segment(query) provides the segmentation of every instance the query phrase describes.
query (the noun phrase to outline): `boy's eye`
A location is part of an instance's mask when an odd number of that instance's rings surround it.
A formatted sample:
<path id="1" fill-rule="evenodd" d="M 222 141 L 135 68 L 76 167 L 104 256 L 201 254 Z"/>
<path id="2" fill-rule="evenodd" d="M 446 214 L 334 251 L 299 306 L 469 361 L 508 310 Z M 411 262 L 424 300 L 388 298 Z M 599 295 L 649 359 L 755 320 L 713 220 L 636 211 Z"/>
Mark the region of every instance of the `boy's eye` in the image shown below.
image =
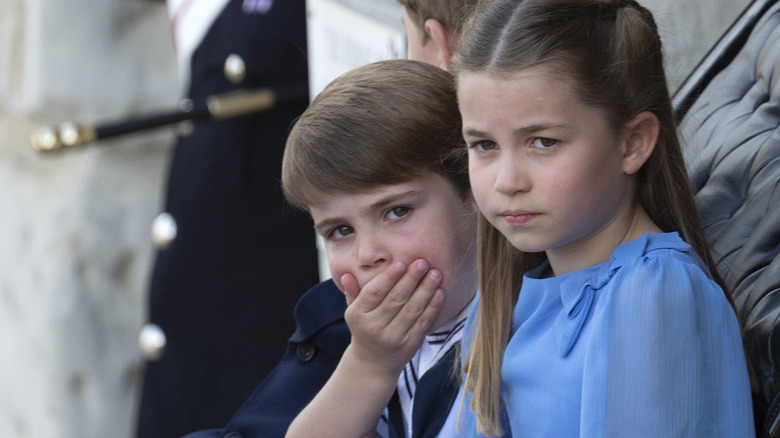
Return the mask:
<path id="1" fill-rule="evenodd" d="M 352 227 L 348 226 L 339 226 L 331 231 L 329 237 L 334 238 L 341 238 L 353 233 L 354 231 Z"/>
<path id="2" fill-rule="evenodd" d="M 547 149 L 551 148 L 556 145 L 558 141 L 554 139 L 541 137 L 538 137 L 533 140 L 534 146 L 541 149 Z"/>
<path id="3" fill-rule="evenodd" d="M 498 146 L 495 142 L 488 140 L 482 140 L 484 141 L 480 141 L 473 144 L 472 147 L 478 149 L 478 150 L 487 151 L 493 150 L 498 148 Z"/>
<path id="4" fill-rule="evenodd" d="M 394 219 L 396 218 L 400 218 L 407 215 L 410 211 L 412 209 L 408 207 L 394 207 L 389 210 L 388 215 L 389 217 Z"/>

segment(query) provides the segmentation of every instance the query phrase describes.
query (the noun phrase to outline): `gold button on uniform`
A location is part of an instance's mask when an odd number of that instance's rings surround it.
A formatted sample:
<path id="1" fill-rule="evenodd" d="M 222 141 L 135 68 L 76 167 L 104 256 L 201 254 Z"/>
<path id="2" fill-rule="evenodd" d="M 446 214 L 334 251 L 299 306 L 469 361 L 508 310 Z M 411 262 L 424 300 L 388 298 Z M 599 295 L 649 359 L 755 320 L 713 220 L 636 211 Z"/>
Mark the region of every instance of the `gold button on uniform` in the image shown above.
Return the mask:
<path id="1" fill-rule="evenodd" d="M 145 359 L 152 361 L 156 361 L 163 355 L 167 342 L 166 337 L 162 329 L 158 325 L 149 323 L 143 326 L 139 334 L 138 344 Z"/>
<path id="2" fill-rule="evenodd" d="M 226 59 L 224 65 L 224 73 L 227 79 L 232 83 L 237 84 L 241 84 L 244 80 L 246 76 L 246 66 L 244 61 L 238 54 L 230 54 Z"/>
<path id="3" fill-rule="evenodd" d="M 166 212 L 163 212 L 156 217 L 153 222 L 151 228 L 151 238 L 156 248 L 161 249 L 161 250 L 167 248 L 175 240 L 177 233 L 177 225 L 175 220 L 172 215 Z"/>

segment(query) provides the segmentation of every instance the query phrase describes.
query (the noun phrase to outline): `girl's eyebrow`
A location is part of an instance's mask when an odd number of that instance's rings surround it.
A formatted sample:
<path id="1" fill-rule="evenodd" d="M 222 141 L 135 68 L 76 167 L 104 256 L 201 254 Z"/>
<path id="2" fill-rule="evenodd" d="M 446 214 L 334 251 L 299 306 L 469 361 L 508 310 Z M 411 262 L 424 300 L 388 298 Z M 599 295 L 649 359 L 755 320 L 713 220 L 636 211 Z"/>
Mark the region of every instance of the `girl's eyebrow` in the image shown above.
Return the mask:
<path id="1" fill-rule="evenodd" d="M 564 124 L 544 123 L 540 123 L 520 128 L 514 129 L 514 137 L 522 137 L 546 130 L 557 129 L 567 130 L 569 126 Z M 476 137 L 490 137 L 487 133 L 473 128 L 468 128 L 463 131 L 464 138 L 465 136 Z"/>
<path id="2" fill-rule="evenodd" d="M 520 137 L 529 135 L 537 133 L 543 131 L 555 129 L 565 129 L 568 127 L 565 125 L 549 123 L 542 123 L 540 124 L 536 124 L 521 128 L 516 129 L 514 132 L 516 136 Z"/>
<path id="3" fill-rule="evenodd" d="M 477 130 L 472 128 L 468 128 L 463 130 L 463 136 L 478 137 L 487 137 L 487 135 L 485 132 Z"/>

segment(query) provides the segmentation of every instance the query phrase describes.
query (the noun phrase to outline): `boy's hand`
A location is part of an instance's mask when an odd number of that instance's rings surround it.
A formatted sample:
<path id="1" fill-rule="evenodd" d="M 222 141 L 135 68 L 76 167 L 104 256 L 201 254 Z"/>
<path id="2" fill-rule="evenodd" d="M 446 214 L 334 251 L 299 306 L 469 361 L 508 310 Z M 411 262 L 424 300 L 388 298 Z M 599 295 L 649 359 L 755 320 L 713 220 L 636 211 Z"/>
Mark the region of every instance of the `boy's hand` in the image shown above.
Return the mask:
<path id="1" fill-rule="evenodd" d="M 424 260 L 416 260 L 407 268 L 404 264 L 396 262 L 371 280 L 360 291 L 354 276 L 346 273 L 341 279 L 349 307 L 345 313 L 345 319 L 352 334 L 352 349 L 354 354 L 368 366 L 377 367 L 376 372 L 399 373 L 419 348 L 441 306 L 445 293 L 439 286 L 441 282 L 441 272 L 435 269 L 430 269 Z"/>

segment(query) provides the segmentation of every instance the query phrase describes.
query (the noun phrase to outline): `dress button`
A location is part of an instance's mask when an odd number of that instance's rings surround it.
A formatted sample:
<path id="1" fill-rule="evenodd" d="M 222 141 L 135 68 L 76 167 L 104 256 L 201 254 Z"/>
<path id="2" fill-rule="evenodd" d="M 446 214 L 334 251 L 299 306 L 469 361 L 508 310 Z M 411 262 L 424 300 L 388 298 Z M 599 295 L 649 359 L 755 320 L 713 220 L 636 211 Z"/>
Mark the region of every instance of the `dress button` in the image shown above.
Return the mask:
<path id="1" fill-rule="evenodd" d="M 161 250 L 167 248 L 175 240 L 177 233 L 177 225 L 173 216 L 167 212 L 163 212 L 156 217 L 153 222 L 151 228 L 151 238 L 156 248 Z"/>
<path id="2" fill-rule="evenodd" d="M 231 83 L 240 84 L 244 81 L 246 74 L 246 66 L 244 61 L 238 54 L 230 54 L 226 59 L 224 65 L 224 73 L 226 77 Z"/>
<path id="3" fill-rule="evenodd" d="M 310 362 L 315 356 L 316 352 L 316 348 L 314 344 L 309 342 L 299 343 L 296 349 L 297 356 L 301 361 L 306 362 Z"/>
<path id="4" fill-rule="evenodd" d="M 150 361 L 156 361 L 163 355 L 167 341 L 163 330 L 156 324 L 149 323 L 143 326 L 139 334 L 138 343 L 144 357 L 146 359 Z"/>

